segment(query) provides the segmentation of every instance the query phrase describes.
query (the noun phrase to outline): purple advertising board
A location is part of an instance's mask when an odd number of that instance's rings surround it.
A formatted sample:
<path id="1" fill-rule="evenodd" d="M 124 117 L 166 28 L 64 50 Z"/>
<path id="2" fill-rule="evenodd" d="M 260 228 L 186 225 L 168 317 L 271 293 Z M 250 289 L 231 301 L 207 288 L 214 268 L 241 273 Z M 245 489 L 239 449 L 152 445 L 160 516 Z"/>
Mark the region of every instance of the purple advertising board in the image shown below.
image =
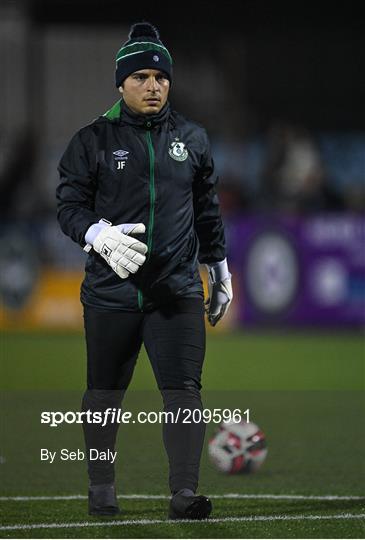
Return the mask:
<path id="1" fill-rule="evenodd" d="M 234 284 L 238 298 L 237 314 L 239 322 L 255 325 L 272 324 L 338 326 L 365 326 L 365 218 L 357 215 L 342 215 L 326 214 L 305 217 L 293 216 L 263 216 L 257 215 L 240 217 L 227 224 L 229 258 L 235 278 Z"/>

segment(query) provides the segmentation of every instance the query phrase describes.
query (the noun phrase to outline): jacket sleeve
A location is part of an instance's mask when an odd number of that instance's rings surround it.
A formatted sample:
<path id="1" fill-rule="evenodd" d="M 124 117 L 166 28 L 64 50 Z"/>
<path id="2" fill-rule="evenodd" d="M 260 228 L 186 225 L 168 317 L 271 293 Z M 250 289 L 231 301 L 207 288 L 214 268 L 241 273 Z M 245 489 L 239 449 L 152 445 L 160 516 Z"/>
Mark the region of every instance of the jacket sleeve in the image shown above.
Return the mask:
<path id="1" fill-rule="evenodd" d="M 218 178 L 214 170 L 214 164 L 211 154 L 210 145 L 206 131 L 203 129 L 203 151 L 199 168 L 195 176 L 193 186 L 194 215 L 195 229 L 200 243 L 199 254 L 198 258 L 200 263 L 208 264 L 223 260 L 226 256 L 226 246 L 223 222 L 222 221 L 218 196 L 216 190 Z"/>
<path id="2" fill-rule="evenodd" d="M 60 176 L 60 182 L 56 190 L 57 204 L 57 218 L 63 232 L 83 247 L 86 243 L 84 239 L 85 234 L 91 224 L 98 222 L 99 218 L 94 211 L 96 187 L 96 166 L 92 165 L 96 161 L 91 147 L 87 145 L 84 139 L 85 135 L 79 132 L 72 138 L 59 164 L 58 169 Z"/>

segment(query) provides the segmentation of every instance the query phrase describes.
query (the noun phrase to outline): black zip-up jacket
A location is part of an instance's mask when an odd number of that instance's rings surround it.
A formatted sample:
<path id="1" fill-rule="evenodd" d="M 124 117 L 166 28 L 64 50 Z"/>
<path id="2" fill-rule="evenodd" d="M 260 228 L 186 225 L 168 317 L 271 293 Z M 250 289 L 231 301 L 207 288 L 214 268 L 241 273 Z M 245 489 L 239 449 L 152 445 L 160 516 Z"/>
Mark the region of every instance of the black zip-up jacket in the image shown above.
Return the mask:
<path id="1" fill-rule="evenodd" d="M 58 211 L 57 216 L 63 232 L 84 248 L 86 230 L 103 216 L 114 224 L 143 222 L 146 227 L 146 233 L 137 237 L 148 246 L 147 260 L 136 273 L 123 280 L 114 272 L 100 255 L 91 250 L 85 265 L 85 278 L 81 287 L 81 302 L 100 309 L 130 311 L 147 311 L 176 297 L 204 295 L 197 263 L 211 263 L 223 260 L 226 256 L 224 231 L 215 187 L 217 181 L 206 130 L 170 109 L 169 103 L 156 115 L 136 115 L 120 99 L 108 112 L 77 132 L 69 144 L 59 164 L 60 182 L 57 188 Z"/>

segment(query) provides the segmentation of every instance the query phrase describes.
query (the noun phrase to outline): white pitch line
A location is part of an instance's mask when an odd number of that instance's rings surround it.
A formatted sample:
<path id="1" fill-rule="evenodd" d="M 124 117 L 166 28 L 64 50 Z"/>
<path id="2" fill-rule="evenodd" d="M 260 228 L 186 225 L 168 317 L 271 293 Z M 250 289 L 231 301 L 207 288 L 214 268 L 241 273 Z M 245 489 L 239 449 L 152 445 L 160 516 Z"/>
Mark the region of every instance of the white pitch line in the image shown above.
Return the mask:
<path id="1" fill-rule="evenodd" d="M 328 495 L 287 495 L 265 494 L 247 494 L 230 493 L 226 494 L 216 494 L 208 495 L 209 498 L 214 499 L 251 499 L 286 500 L 309 500 L 328 501 L 365 500 L 365 496 L 350 496 Z M 89 497 L 85 495 L 62 495 L 58 496 L 1 496 L 0 501 L 37 501 L 60 500 L 85 500 Z M 128 495 L 118 495 L 118 499 L 155 500 L 166 500 L 171 497 L 167 495 L 130 494 Z"/>
<path id="2" fill-rule="evenodd" d="M 152 525 L 159 524 L 170 525 L 191 523 L 198 524 L 196 523 L 204 524 L 233 522 L 290 521 L 307 520 L 312 521 L 316 520 L 365 519 L 365 514 L 336 514 L 334 515 L 297 515 L 293 516 L 287 515 L 234 517 L 220 518 L 213 518 L 201 521 L 193 520 L 162 520 L 158 519 L 154 520 L 145 519 L 137 520 L 90 522 L 58 523 L 43 523 L 27 525 L 26 524 L 20 525 L 0 526 L 0 530 L 18 530 L 47 529 L 75 528 L 98 527 L 123 526 L 134 525 Z"/>

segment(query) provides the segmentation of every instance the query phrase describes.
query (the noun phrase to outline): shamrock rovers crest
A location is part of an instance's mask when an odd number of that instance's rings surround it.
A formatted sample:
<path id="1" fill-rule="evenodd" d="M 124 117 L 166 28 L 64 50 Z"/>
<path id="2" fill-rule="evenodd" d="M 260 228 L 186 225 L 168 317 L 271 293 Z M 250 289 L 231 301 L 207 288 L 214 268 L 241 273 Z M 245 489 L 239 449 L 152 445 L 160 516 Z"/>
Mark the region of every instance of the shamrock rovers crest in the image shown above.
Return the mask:
<path id="1" fill-rule="evenodd" d="M 179 139 L 174 139 L 176 140 L 172 143 L 170 147 L 169 152 L 170 157 L 171 157 L 177 161 L 182 161 L 186 160 L 188 156 L 188 152 L 186 148 L 184 143 L 179 141 Z"/>

